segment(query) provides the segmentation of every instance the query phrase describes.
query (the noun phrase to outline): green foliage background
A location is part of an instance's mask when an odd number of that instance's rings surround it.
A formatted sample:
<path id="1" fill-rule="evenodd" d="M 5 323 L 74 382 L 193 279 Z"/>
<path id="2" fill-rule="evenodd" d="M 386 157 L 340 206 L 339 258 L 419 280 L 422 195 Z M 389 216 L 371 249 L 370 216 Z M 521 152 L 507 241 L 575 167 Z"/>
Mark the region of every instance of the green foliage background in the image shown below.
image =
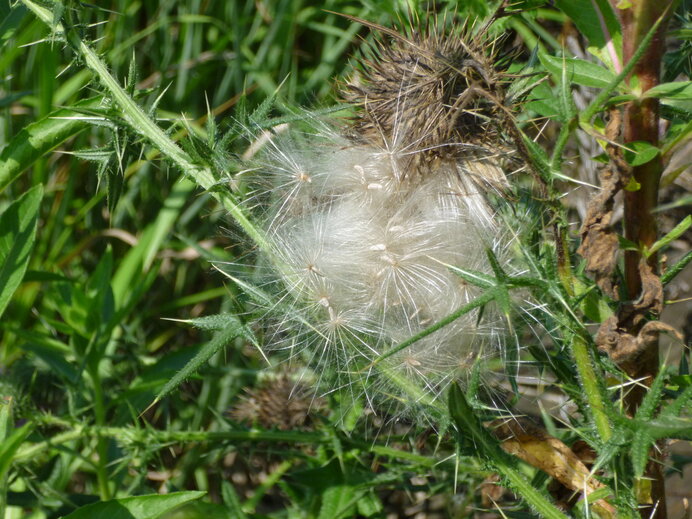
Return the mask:
<path id="1" fill-rule="evenodd" d="M 247 322 L 247 296 L 211 266 L 229 262 L 242 272 L 256 245 L 248 237 L 248 227 L 230 217 L 223 172 L 234 173 L 247 142 L 238 130 L 238 120 L 268 126 L 295 116 L 297 105 L 328 112 L 337 102 L 335 83 L 347 76 L 350 58 L 370 35 L 362 26 L 328 11 L 346 13 L 388 26 L 409 10 L 425 17 L 425 6 L 412 3 L 333 0 L 316 4 L 299 0 L 171 1 L 115 0 L 97 7 L 75 2 L 45 3 L 50 20 L 41 21 L 22 4 L 0 2 L 0 250 L 3 261 L 0 276 L 0 516 L 8 518 L 97 517 L 84 505 L 119 498 L 97 513 L 118 517 L 287 517 L 383 517 L 391 507 L 386 496 L 423 492 L 427 501 L 442 495 L 446 515 L 464 517 L 483 505 L 478 488 L 486 476 L 503 467 L 505 479 L 528 477 L 534 487 L 545 489 L 546 475 L 525 467 L 522 477 L 505 458 L 491 452 L 482 460 L 445 430 L 432 432 L 422 423 L 378 433 L 378 427 L 357 418 L 364 409 L 355 407 L 344 417 L 337 394 L 330 398 L 311 431 L 281 431 L 247 427 L 231 418 L 228 411 L 242 399 L 243 389 L 261 385 L 266 366 Z M 544 95 L 535 96 L 519 120 L 551 115 L 572 133 L 577 122 L 564 73 L 557 34 L 568 21 L 564 13 L 550 6 L 517 14 L 502 23 L 523 48 L 520 61 L 528 61 L 538 44 L 542 53 L 532 72 L 553 75 L 544 87 L 563 104 L 546 106 Z M 199 182 L 160 146 L 151 146 L 118 105 L 101 105 L 108 84 L 89 70 L 86 56 L 74 53 L 78 37 L 106 63 L 112 75 L 199 168 L 207 167 L 217 175 Z M 690 437 L 689 422 L 677 422 L 692 394 L 684 361 L 663 380 L 640 422 L 653 420 L 655 404 L 664 396 L 675 406 L 656 428 L 638 434 L 637 424 L 609 422 L 640 442 L 644 458 L 651 441 L 662 436 Z M 573 396 L 580 392 L 565 345 L 583 332 L 571 323 L 555 356 L 539 359 L 563 374 L 564 391 Z M 689 92 L 667 91 L 674 137 L 689 135 Z M 603 89 L 616 78 L 611 71 L 574 62 L 574 82 Z M 556 183 L 569 133 L 552 133 L 554 156 L 532 150 Z M 551 431 L 569 442 L 583 435 L 599 449 L 597 423 L 574 422 L 574 430 L 558 431 L 548 419 Z M 611 302 L 592 298 L 589 284 L 577 300 L 590 320 L 601 320 Z M 689 19 L 678 56 L 670 55 L 667 70 L 689 75 Z M 476 16 L 489 12 L 485 2 L 441 2 L 438 7 Z M 605 464 L 625 463 L 629 448 L 613 441 L 599 450 Z M 234 474 L 264 472 L 247 493 L 232 483 Z M 537 287 L 565 298 L 554 270 L 537 270 L 554 284 Z M 529 514 L 529 507 L 506 497 L 506 513 Z M 128 497 L 165 491 L 170 497 L 127 502 Z M 535 256 L 549 266 L 554 250 L 543 249 Z M 601 358 L 595 369 L 617 370 Z M 58 20 L 72 36 L 57 31 Z M 189 500 L 195 504 L 169 512 Z M 619 498 L 628 507 L 631 494 Z M 484 446 L 482 431 L 474 440 Z M 539 286 L 531 278 L 522 285 Z M 580 283 L 590 283 L 577 271 Z"/>

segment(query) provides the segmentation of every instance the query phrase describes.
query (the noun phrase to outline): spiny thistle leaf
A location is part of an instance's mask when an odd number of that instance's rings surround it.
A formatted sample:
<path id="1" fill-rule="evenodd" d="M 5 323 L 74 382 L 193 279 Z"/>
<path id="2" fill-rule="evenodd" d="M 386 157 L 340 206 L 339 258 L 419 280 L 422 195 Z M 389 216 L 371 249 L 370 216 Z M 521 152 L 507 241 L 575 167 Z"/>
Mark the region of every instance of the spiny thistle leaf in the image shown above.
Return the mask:
<path id="1" fill-rule="evenodd" d="M 626 446 L 630 445 L 630 441 L 632 436 L 632 431 L 628 428 L 622 427 L 614 430 L 612 437 L 598 449 L 598 456 L 592 467 L 592 472 L 597 472 L 601 470 L 613 461 L 622 451 Z"/>
<path id="2" fill-rule="evenodd" d="M 685 407 L 689 405 L 692 400 L 692 385 L 688 385 L 676 398 L 676 399 L 665 407 L 661 412 L 661 416 L 678 416 L 681 414 Z"/>
<path id="3" fill-rule="evenodd" d="M 635 432 L 631 441 L 630 454 L 634 471 L 635 478 L 643 477 L 649 457 L 649 452 L 654 440 L 651 436 L 648 435 L 646 430 L 640 429 Z"/>
<path id="4" fill-rule="evenodd" d="M 635 419 L 643 422 L 652 419 L 663 395 L 665 388 L 665 383 L 668 373 L 664 366 L 662 367 L 649 388 L 636 413 Z"/>
<path id="5" fill-rule="evenodd" d="M 465 396 L 458 385 L 454 384 L 450 387 L 449 398 L 449 408 L 450 414 L 456 425 L 459 433 L 464 436 L 468 435 L 476 446 L 477 452 L 491 464 L 501 476 L 507 485 L 521 497 L 535 510 L 543 517 L 553 519 L 566 519 L 566 515 L 553 505 L 545 493 L 538 490 L 517 470 L 517 460 L 503 451 L 498 441 L 480 422 L 466 400 Z"/>
<path id="6" fill-rule="evenodd" d="M 253 334 L 240 320 L 236 319 L 228 319 L 226 327 L 215 333 L 212 339 L 206 343 L 193 359 L 189 362 L 168 382 L 163 387 L 149 407 L 150 408 L 173 391 L 185 380 L 193 375 L 215 354 L 230 343 L 234 339 L 241 337 L 251 342 L 257 344 Z"/>
<path id="7" fill-rule="evenodd" d="M 671 438 L 688 440 L 692 439 L 692 417 L 671 416 L 666 414 L 645 422 L 636 422 L 636 427 L 645 431 L 654 439 Z"/>
<path id="8" fill-rule="evenodd" d="M 209 331 L 220 331 L 230 327 L 235 328 L 239 325 L 237 316 L 230 314 L 215 314 L 192 319 L 167 319 L 167 320 L 189 324 L 199 329 Z"/>

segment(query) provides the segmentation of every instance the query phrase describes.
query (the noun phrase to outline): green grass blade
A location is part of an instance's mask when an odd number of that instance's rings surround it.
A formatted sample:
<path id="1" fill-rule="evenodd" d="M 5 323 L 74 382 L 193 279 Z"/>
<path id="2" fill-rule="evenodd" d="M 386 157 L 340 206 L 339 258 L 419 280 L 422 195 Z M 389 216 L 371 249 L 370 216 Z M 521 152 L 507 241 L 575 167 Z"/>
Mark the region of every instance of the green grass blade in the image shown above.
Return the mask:
<path id="1" fill-rule="evenodd" d="M 15 135 L 0 155 L 0 193 L 3 190 L 36 161 L 59 146 L 68 139 L 91 125 L 77 109 L 97 108 L 103 101 L 102 95 L 77 102 L 74 106 L 75 109 L 63 109 L 57 110 L 39 120 L 28 125 Z"/>
<path id="2" fill-rule="evenodd" d="M 38 185 L 25 193 L 18 199 L 7 207 L 0 217 L 0 316 L 2 315 L 15 291 L 21 283 L 29 263 L 31 252 L 35 239 L 38 215 L 43 193 L 43 185 Z"/>
<path id="3" fill-rule="evenodd" d="M 195 188 L 194 183 L 187 179 L 183 178 L 174 184 L 172 189 L 157 217 L 156 221 L 153 227 L 153 233 L 144 254 L 143 268 L 146 272 L 150 268 L 166 237 L 175 224 L 178 219 L 186 201 L 188 201 Z"/>
<path id="4" fill-rule="evenodd" d="M 247 519 L 247 515 L 243 512 L 240 500 L 232 484 L 227 481 L 223 481 L 221 484 L 221 495 L 228 514 L 228 519 Z"/>
<path id="5" fill-rule="evenodd" d="M 18 429 L 14 429 L 13 405 L 14 399 L 6 395 L 0 394 L 0 517 L 6 517 L 7 498 L 8 486 L 8 472 L 15 454 L 33 428 L 32 424 L 28 423 Z"/>

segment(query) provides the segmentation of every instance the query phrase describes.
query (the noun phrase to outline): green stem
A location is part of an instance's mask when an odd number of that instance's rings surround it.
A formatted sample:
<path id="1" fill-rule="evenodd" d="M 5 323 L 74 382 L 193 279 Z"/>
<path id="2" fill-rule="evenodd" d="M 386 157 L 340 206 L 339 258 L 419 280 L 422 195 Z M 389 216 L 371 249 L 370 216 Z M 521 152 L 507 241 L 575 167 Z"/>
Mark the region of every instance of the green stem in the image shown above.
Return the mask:
<path id="1" fill-rule="evenodd" d="M 324 444 L 334 441 L 331 435 L 313 432 L 293 431 L 234 430 L 222 431 L 163 431 L 144 428 L 139 429 L 116 427 L 99 427 L 84 425 L 53 436 L 48 440 L 21 447 L 14 456 L 14 461 L 30 460 L 65 443 L 86 438 L 98 437 L 109 438 L 126 445 L 149 445 L 156 444 L 165 445 L 177 443 L 226 442 L 242 442 L 240 441 Z M 400 459 L 427 466 L 437 465 L 437 460 L 387 446 L 361 442 L 355 439 L 343 438 L 344 442 L 358 447 L 367 448 L 374 453 L 391 458 Z M 54 425 L 66 425 L 61 421 Z"/>
<path id="2" fill-rule="evenodd" d="M 601 378 L 596 373 L 587 343 L 581 336 L 576 335 L 573 339 L 571 350 L 577 369 L 583 390 L 593 418 L 593 422 L 596 426 L 597 431 L 603 443 L 605 443 L 612 437 L 612 427 L 606 409 L 606 401 L 600 383 Z"/>
<path id="3" fill-rule="evenodd" d="M 577 121 L 575 117 L 566 124 L 562 125 L 551 156 L 551 167 L 558 172 L 562 166 L 562 156 L 564 149 L 568 142 L 570 137 L 577 126 Z"/>
<path id="4" fill-rule="evenodd" d="M 397 371 L 397 367 L 391 363 L 377 366 L 379 373 L 394 385 L 415 404 L 421 404 L 427 407 L 435 416 L 440 424 L 445 420 L 446 412 L 446 407 L 440 399 L 434 397 L 430 390 L 413 382 L 410 377 L 406 377 Z M 391 398 L 395 399 L 398 397 L 393 395 Z"/>
<path id="5" fill-rule="evenodd" d="M 230 214 L 240 226 L 253 240 L 258 247 L 266 252 L 271 252 L 270 247 L 262 232 L 252 224 L 243 210 L 228 192 L 215 189 L 218 184 L 209 168 L 196 165 L 189 155 L 172 140 L 134 101 L 109 72 L 106 65 L 97 55 L 79 36 L 75 30 L 66 31 L 63 25 L 53 23 L 54 13 L 30 0 L 22 0 L 23 4 L 58 35 L 63 35 L 76 53 L 82 57 L 87 67 L 92 70 L 112 97 L 131 127 L 145 138 L 165 156 L 177 166 L 199 186 L 208 191 Z"/>
<path id="6" fill-rule="evenodd" d="M 407 347 L 421 340 L 427 336 L 446 326 L 467 313 L 490 302 L 495 297 L 495 293 L 490 289 L 476 299 L 458 309 L 452 313 L 395 346 L 374 360 L 367 368 L 375 366 L 384 360 L 401 351 Z"/>
<path id="7" fill-rule="evenodd" d="M 97 438 L 97 450 L 98 460 L 96 464 L 97 478 L 101 500 L 105 501 L 111 498 L 107 471 L 108 453 L 107 439 L 99 435 Z M 106 415 L 104 396 L 100 378 L 98 371 L 98 366 L 88 371 L 92 380 L 94 395 L 94 407 L 95 421 L 98 428 L 105 427 Z"/>
<path id="8" fill-rule="evenodd" d="M 453 385 L 450 390 L 449 407 L 450 413 L 456 424 L 460 434 L 470 434 L 478 452 L 490 462 L 505 481 L 507 485 L 526 501 L 542 518 L 553 519 L 567 519 L 567 516 L 551 503 L 549 498 L 543 493 L 534 487 L 516 468 L 517 460 L 502 450 L 497 439 L 488 432 L 475 415 L 462 392 L 457 385 Z"/>

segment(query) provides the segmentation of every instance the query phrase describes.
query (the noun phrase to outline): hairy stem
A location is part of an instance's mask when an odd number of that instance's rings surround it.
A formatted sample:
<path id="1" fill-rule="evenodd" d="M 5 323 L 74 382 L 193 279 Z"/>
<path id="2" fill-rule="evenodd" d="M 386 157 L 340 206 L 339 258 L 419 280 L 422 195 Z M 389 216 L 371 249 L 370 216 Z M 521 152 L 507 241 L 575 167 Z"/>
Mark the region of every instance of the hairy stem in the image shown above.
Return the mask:
<path id="1" fill-rule="evenodd" d="M 26 443 L 17 451 L 14 460 L 21 462 L 33 459 L 64 444 L 86 438 L 109 438 L 124 445 L 177 444 L 206 442 L 210 443 L 237 442 L 278 442 L 319 444 L 330 443 L 334 440 L 333 435 L 315 432 L 293 431 L 232 430 L 220 431 L 165 431 L 146 428 L 104 427 L 90 426 L 84 425 L 54 435 L 47 440 L 32 444 Z M 353 438 L 343 438 L 347 444 L 370 449 L 373 453 L 395 459 L 399 459 L 429 466 L 437 465 L 440 460 L 388 446 L 359 441 Z"/>
<path id="2" fill-rule="evenodd" d="M 595 371 L 587 342 L 581 336 L 575 336 L 572 342 L 572 353 L 583 389 L 587 400 L 594 424 L 601 439 L 605 443 L 612 437 L 612 428 L 606 407 L 606 400 L 598 378 Z"/>
<path id="3" fill-rule="evenodd" d="M 110 73 L 106 65 L 101 59 L 81 38 L 74 29 L 65 28 L 61 23 L 53 24 L 53 12 L 30 0 L 22 0 L 23 4 L 56 33 L 64 37 L 75 53 L 81 57 L 86 65 L 102 83 L 132 128 L 145 138 L 197 185 L 210 193 L 229 213 L 243 230 L 249 235 L 260 249 L 270 253 L 270 248 L 262 232 L 253 225 L 243 209 L 226 190 L 215 189 L 218 183 L 209 168 L 198 164 L 162 130 L 160 126 L 147 115 Z"/>
<path id="4" fill-rule="evenodd" d="M 625 191 L 625 238 L 641 246 L 649 247 L 656 241 L 658 232 L 656 219 L 652 213 L 658 202 L 658 188 L 663 167 L 660 155 L 646 163 L 632 168 L 632 177 L 640 187 L 635 190 Z M 630 60 L 649 29 L 665 12 L 672 4 L 673 0 L 663 1 L 641 0 L 628 9 L 618 10 L 623 28 L 623 57 L 626 62 Z M 659 103 L 656 97 L 632 100 L 624 107 L 623 140 L 625 144 L 637 141 L 646 141 L 657 147 L 659 132 Z M 659 84 L 661 60 L 664 48 L 665 23 L 661 23 L 642 59 L 637 62 L 630 78 L 630 84 L 635 76 L 642 93 Z M 642 256 L 639 251 L 625 251 L 625 272 L 629 300 L 638 297 L 642 287 L 638 264 Z M 655 272 L 657 268 L 657 256 L 653 253 L 647 260 Z"/>

